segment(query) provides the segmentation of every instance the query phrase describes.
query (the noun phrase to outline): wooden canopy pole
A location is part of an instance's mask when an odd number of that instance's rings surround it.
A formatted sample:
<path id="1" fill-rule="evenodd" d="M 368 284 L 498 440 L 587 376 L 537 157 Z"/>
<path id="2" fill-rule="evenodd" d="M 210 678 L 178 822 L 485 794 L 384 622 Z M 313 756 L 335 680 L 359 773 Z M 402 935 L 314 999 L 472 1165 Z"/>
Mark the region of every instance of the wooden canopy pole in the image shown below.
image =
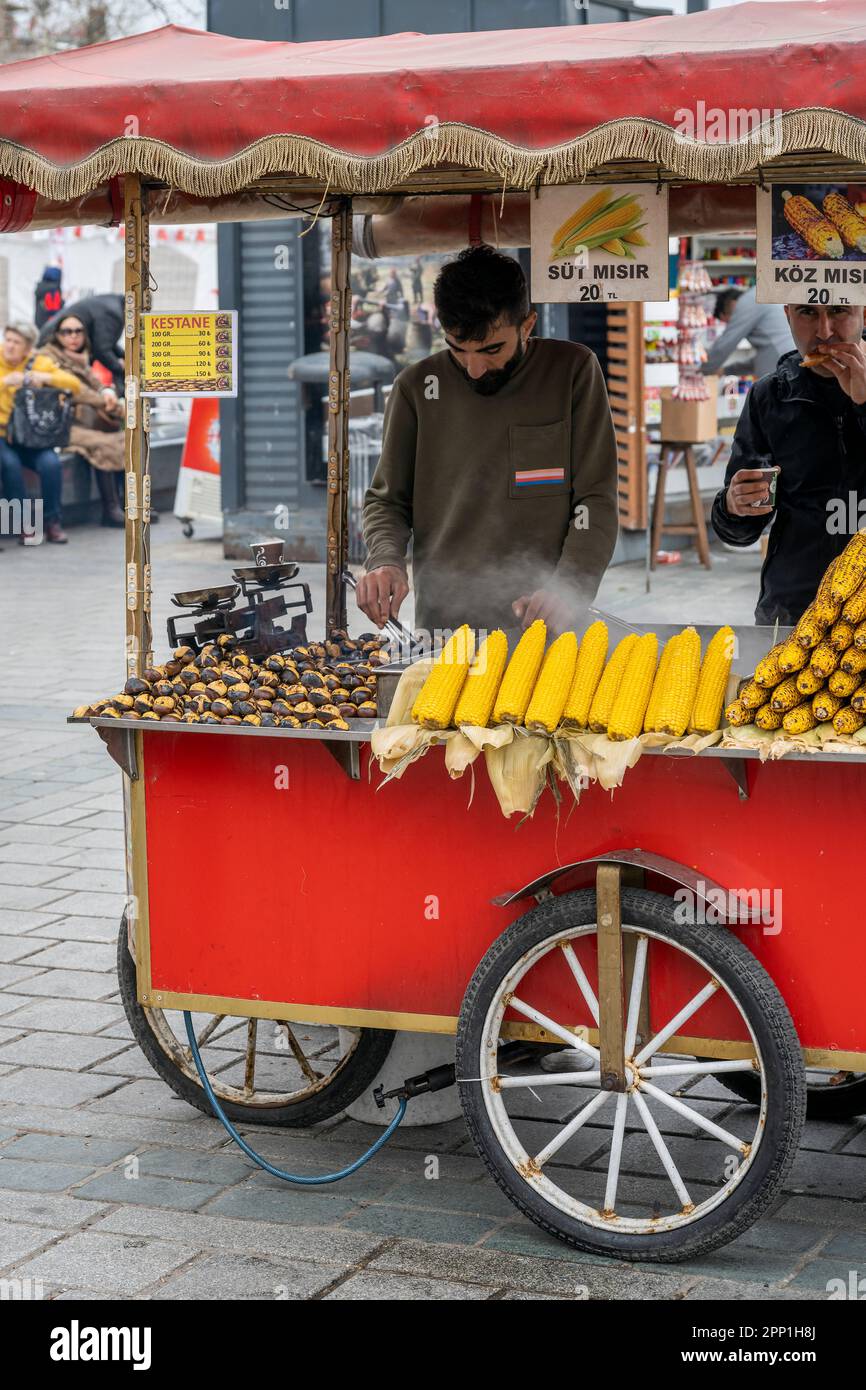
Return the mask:
<path id="1" fill-rule="evenodd" d="M 348 512 L 349 466 L 348 430 L 350 377 L 349 372 L 349 338 L 351 311 L 351 287 L 352 203 L 347 197 L 332 218 L 330 319 L 330 353 L 328 391 L 327 547 L 326 598 L 326 634 L 346 626 L 346 594 L 341 575 L 348 562 Z"/>
<path id="2" fill-rule="evenodd" d="M 146 193 L 137 174 L 124 177 L 125 263 L 125 326 L 124 330 L 126 419 L 125 442 L 125 488 L 126 500 L 125 545 L 126 661 L 127 677 L 140 674 L 152 661 L 150 534 L 150 479 L 148 465 L 148 403 L 140 397 L 140 314 L 150 308 L 149 227 Z"/>

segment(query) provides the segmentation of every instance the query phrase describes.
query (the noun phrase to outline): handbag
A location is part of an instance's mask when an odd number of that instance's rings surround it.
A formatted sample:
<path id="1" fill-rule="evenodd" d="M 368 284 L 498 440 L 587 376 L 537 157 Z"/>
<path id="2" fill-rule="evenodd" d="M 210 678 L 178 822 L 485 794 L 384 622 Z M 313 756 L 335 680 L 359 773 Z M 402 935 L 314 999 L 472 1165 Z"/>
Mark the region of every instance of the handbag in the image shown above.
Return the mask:
<path id="1" fill-rule="evenodd" d="M 31 386 L 24 384 L 15 393 L 8 433 L 9 442 L 28 449 L 40 450 L 65 448 L 69 442 L 73 412 L 73 405 L 69 394 L 55 387 Z M 29 370 L 34 359 L 30 357 L 24 371 Z"/>

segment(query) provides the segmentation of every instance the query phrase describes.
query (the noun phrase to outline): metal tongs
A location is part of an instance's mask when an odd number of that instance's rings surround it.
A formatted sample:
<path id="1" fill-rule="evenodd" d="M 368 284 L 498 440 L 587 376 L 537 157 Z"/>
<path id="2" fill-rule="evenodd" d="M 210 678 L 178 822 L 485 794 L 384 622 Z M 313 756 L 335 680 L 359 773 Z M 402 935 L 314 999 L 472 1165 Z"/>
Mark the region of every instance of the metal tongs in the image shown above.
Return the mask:
<path id="1" fill-rule="evenodd" d="M 423 640 L 415 635 L 412 631 L 400 623 L 397 619 L 389 618 L 383 625 L 383 629 L 402 652 L 409 653 L 419 651 L 423 646 Z M 357 586 L 356 579 L 348 570 L 344 570 L 341 575 L 341 582 L 356 592 Z"/>

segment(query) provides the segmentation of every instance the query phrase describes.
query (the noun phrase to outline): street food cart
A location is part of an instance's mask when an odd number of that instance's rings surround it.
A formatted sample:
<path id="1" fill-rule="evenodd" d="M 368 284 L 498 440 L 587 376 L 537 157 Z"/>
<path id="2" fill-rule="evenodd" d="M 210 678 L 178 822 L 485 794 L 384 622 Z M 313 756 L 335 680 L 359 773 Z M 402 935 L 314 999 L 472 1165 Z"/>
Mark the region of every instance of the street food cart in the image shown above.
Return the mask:
<path id="1" fill-rule="evenodd" d="M 470 1135 L 495 1181 L 534 1223 L 581 1249 L 633 1259 L 675 1260 L 721 1246 L 753 1222 L 777 1193 L 795 1155 L 807 1102 L 831 1115 L 866 1109 L 866 1013 L 861 1002 L 866 946 L 853 903 L 864 772 L 858 754 L 800 755 L 765 764 L 745 750 L 643 756 L 614 795 L 592 785 L 568 815 L 549 797 L 519 826 L 504 820 L 487 782 L 479 778 L 473 797 L 429 755 L 400 781 L 380 789 L 363 720 L 346 732 L 93 719 L 124 775 L 130 896 L 118 943 L 121 986 L 132 1028 L 153 1066 L 182 1097 L 209 1108 L 176 1011 L 191 1011 L 213 1089 L 233 1120 L 304 1125 L 341 1111 L 375 1080 L 397 1030 L 457 1035 L 456 1078 Z M 326 614 L 315 615 L 322 635 L 346 628 L 350 254 L 353 208 L 381 209 L 408 195 L 524 192 L 546 183 L 618 181 L 699 188 L 722 219 L 728 189 L 741 188 L 831 172 L 865 177 L 866 93 L 849 76 L 866 57 L 866 26 L 856 0 L 751 6 L 633 25 L 290 45 L 241 41 L 174 28 L 0 70 L 0 170 L 5 226 L 119 215 L 125 227 L 127 338 L 126 676 L 152 665 L 147 410 L 137 392 L 140 315 L 149 305 L 149 223 L 162 217 L 238 218 L 296 211 L 332 219 Z M 753 142 L 708 143 L 675 134 L 676 109 L 699 99 L 709 106 L 780 108 L 781 149 L 768 159 Z M 700 1180 L 683 1177 L 670 1119 L 705 1141 Z M 722 1125 L 705 1112 L 709 1076 L 749 1101 Z M 546 1072 L 539 1058 L 556 1046 L 584 1055 L 586 1071 Z M 770 634 L 741 630 L 738 670 L 748 675 Z M 816 72 L 822 106 L 801 105 Z M 338 1056 L 323 1029 L 338 1025 L 344 1043 Z M 776 894 L 772 916 L 760 910 L 763 893 Z"/>

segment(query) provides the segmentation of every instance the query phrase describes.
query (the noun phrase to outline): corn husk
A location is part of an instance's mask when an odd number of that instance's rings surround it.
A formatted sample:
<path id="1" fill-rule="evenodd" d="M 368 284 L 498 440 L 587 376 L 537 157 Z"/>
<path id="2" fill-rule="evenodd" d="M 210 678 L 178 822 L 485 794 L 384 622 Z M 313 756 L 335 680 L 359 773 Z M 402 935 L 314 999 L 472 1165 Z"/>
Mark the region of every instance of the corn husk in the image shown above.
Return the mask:
<path id="1" fill-rule="evenodd" d="M 491 743 L 485 746 L 484 753 L 488 776 L 504 816 L 509 817 L 517 811 L 532 816 L 547 779 L 547 768 L 553 757 L 553 745 L 548 737 L 518 732 L 510 742 L 497 746 Z"/>
<path id="2" fill-rule="evenodd" d="M 422 658 L 408 667 L 401 676 L 395 691 L 386 722 L 386 728 L 398 725 L 408 725 L 411 721 L 411 710 L 417 697 L 433 666 L 433 658 Z"/>

